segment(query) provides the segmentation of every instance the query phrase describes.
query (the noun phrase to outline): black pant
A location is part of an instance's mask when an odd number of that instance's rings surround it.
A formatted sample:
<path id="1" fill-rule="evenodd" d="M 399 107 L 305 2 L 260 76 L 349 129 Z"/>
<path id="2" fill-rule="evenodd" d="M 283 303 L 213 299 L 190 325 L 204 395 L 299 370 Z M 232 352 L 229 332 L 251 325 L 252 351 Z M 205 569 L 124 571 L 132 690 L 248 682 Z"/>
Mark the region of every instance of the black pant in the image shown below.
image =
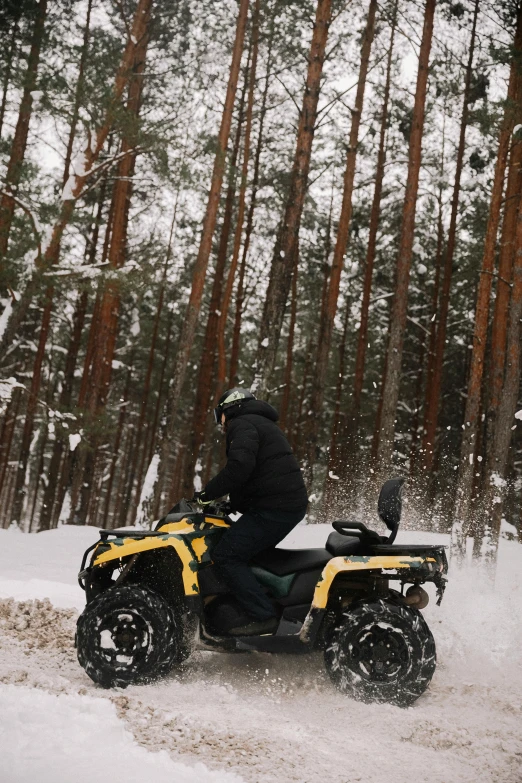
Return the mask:
<path id="1" fill-rule="evenodd" d="M 275 616 L 273 605 L 247 564 L 258 553 L 282 541 L 304 516 L 305 510 L 294 512 L 281 511 L 249 510 L 226 531 L 212 552 L 212 559 L 240 603 L 249 614 L 257 620 L 263 620 Z"/>

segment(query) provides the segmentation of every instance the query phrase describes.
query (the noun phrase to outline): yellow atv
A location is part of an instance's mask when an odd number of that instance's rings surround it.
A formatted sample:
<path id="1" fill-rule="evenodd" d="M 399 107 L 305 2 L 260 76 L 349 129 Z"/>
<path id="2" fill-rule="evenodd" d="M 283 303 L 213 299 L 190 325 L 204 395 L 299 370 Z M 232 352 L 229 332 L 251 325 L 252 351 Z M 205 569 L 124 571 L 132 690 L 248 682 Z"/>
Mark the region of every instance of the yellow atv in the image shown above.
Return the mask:
<path id="1" fill-rule="evenodd" d="M 403 478 L 386 481 L 379 496 L 378 513 L 392 534 L 386 539 L 359 522 L 335 521 L 324 548 L 293 550 L 273 548 L 256 556 L 250 566 L 273 601 L 280 619 L 275 634 L 239 637 L 227 634 L 230 629 L 249 620 L 212 564 L 212 550 L 224 531 L 233 523 L 220 502 L 205 511 L 183 500 L 158 522 L 154 531 L 100 530 L 100 539 L 84 555 L 78 582 L 86 590 L 87 606 L 78 620 L 76 640 L 79 662 L 93 681 L 105 687 L 147 682 L 165 675 L 180 664 L 193 649 L 229 652 L 257 651 L 294 654 L 323 649 L 326 669 L 338 689 L 358 699 L 409 705 L 427 689 L 435 669 L 436 657 L 434 639 L 420 611 L 429 600 L 421 585 L 429 581 L 436 583 L 439 604 L 444 590 L 447 565 L 444 547 L 438 545 L 416 546 L 393 544 L 400 520 Z"/>

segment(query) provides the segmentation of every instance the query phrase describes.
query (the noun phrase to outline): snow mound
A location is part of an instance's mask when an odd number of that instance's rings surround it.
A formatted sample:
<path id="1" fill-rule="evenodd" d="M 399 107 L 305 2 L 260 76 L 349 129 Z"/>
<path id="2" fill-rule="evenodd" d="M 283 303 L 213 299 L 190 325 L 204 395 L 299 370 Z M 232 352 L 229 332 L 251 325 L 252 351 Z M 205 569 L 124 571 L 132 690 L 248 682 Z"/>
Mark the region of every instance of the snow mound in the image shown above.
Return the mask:
<path id="1" fill-rule="evenodd" d="M 0 628 L 3 635 L 13 635 L 30 650 L 35 648 L 48 650 L 57 653 L 71 652 L 73 645 L 77 614 L 74 610 L 58 609 L 53 606 L 48 599 L 32 601 L 27 601 L 19 603 L 12 599 L 0 600 Z"/>
<path id="2" fill-rule="evenodd" d="M 54 606 L 62 608 L 71 608 L 81 612 L 85 604 L 85 595 L 78 585 L 70 585 L 49 580 L 35 579 L 24 580 L 6 579 L 0 578 L 0 599 L 9 598 L 14 598 L 18 600 L 37 600 L 45 596 Z"/>
<path id="3" fill-rule="evenodd" d="M 44 691 L 10 685 L 0 685 L 0 711 L 4 728 L 0 734 L 0 753 L 3 783 L 28 783 L 33 780 L 42 783 L 103 783 L 110 781 L 169 783 L 240 783 L 241 778 L 232 773 L 210 771 L 203 763 L 192 767 L 171 760 L 166 752 L 151 753 L 137 744 L 117 716 L 115 706 L 105 699 L 63 694 L 55 696 Z"/>
<path id="4" fill-rule="evenodd" d="M 77 576 L 84 551 L 99 538 L 98 529 L 91 526 L 72 526 L 66 525 L 56 530 L 27 535 L 16 529 L 0 530 L 0 598 L 12 597 L 22 601 L 47 598 L 57 607 L 74 608 L 81 612 L 85 603 L 85 594 L 78 585 Z"/>

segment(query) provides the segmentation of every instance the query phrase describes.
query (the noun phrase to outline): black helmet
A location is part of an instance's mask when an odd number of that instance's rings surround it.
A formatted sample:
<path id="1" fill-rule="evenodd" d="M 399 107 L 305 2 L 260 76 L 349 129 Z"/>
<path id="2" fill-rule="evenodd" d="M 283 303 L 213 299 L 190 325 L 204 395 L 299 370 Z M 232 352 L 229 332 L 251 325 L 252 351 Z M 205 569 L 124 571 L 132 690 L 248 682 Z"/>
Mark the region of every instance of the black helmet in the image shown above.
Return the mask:
<path id="1" fill-rule="evenodd" d="M 214 416 L 216 424 L 220 424 L 221 414 L 227 410 L 233 407 L 241 404 L 248 400 L 256 399 L 254 395 L 247 389 L 239 388 L 234 388 L 227 391 L 221 396 L 215 409 L 214 410 Z"/>

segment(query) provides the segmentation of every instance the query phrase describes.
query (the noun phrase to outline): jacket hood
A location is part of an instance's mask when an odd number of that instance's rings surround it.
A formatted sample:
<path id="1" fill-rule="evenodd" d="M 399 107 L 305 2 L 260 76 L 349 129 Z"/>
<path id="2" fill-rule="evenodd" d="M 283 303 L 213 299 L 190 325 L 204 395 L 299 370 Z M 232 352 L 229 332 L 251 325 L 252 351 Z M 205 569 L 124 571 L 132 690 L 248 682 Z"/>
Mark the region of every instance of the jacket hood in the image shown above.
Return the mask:
<path id="1" fill-rule="evenodd" d="M 232 407 L 227 414 L 227 419 L 231 420 L 241 415 L 252 414 L 260 415 L 274 422 L 278 422 L 279 415 L 275 408 L 265 401 L 249 399 L 239 405 Z"/>

